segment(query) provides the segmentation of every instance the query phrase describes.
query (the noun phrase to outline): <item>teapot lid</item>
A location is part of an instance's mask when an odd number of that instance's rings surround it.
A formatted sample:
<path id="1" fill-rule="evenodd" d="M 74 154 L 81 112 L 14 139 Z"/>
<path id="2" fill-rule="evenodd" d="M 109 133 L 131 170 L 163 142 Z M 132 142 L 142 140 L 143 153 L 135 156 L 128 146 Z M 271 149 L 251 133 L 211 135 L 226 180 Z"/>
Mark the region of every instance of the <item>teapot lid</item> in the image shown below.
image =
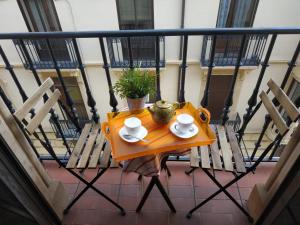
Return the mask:
<path id="1" fill-rule="evenodd" d="M 155 103 L 157 107 L 165 109 L 172 107 L 172 104 L 164 100 L 159 100 L 161 101 L 158 101 Z"/>

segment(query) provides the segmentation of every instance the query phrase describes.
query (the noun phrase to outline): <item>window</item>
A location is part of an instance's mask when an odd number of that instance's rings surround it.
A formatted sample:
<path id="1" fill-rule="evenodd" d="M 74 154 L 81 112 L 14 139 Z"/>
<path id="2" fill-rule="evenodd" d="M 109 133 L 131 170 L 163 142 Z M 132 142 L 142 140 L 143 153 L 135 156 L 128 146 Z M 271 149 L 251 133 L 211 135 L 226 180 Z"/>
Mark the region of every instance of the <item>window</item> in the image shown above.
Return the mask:
<path id="1" fill-rule="evenodd" d="M 217 22 L 216 27 L 252 27 L 257 7 L 258 3 L 258 0 L 221 0 L 220 2 Z M 217 37 L 216 47 L 215 51 L 215 56 L 225 60 L 231 60 L 235 65 L 235 60 L 238 56 L 238 54 L 241 43 L 242 36 L 232 35 L 223 35 Z"/>
<path id="2" fill-rule="evenodd" d="M 59 21 L 53 0 L 17 0 L 19 6 L 28 29 L 31 32 L 41 32 L 60 31 L 62 30 Z M 66 40 L 62 39 L 57 39 L 55 40 L 51 39 L 51 44 L 56 60 L 61 61 L 70 61 L 70 58 L 66 44 Z M 32 40 L 31 44 L 36 51 L 37 56 L 40 60 L 40 63 L 51 62 L 51 57 L 48 48 L 44 40 L 38 40 L 36 41 Z"/>
<path id="3" fill-rule="evenodd" d="M 58 18 L 56 10 L 54 4 L 53 0 L 18 0 L 18 3 L 29 31 L 32 32 L 38 32 L 57 31 L 61 31 L 61 27 Z"/>
<path id="4" fill-rule="evenodd" d="M 128 29 L 154 29 L 153 6 L 153 0 L 116 0 L 117 7 L 119 23 L 119 27 L 121 30 Z M 146 60 L 155 60 L 155 37 L 135 37 L 131 39 L 132 54 L 133 60 L 141 61 Z M 124 60 L 129 60 L 128 44 L 126 39 L 121 39 L 122 49 Z"/>
<path id="5" fill-rule="evenodd" d="M 217 27 L 252 27 L 256 12 L 256 11 L 258 4 L 258 0 L 221 0 L 220 2 L 217 23 Z"/>

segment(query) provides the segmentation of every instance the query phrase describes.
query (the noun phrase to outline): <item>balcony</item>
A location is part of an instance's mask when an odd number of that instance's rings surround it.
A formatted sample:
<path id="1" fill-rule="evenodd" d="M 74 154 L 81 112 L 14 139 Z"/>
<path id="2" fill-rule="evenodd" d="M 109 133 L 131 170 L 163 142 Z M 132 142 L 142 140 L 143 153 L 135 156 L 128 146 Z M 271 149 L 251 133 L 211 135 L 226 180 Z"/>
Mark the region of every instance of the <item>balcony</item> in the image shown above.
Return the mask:
<path id="1" fill-rule="evenodd" d="M 221 35 L 216 38 L 215 54 L 214 57 L 214 62 L 213 60 L 215 66 L 235 66 L 237 61 L 239 50 L 241 46 L 242 36 L 236 35 L 235 36 L 229 35 Z M 247 36 L 245 46 L 243 50 L 242 57 L 240 62 L 241 66 L 257 66 L 260 64 L 265 48 L 268 37 L 268 35 L 264 34 L 252 34 Z M 209 58 L 211 54 L 213 39 L 212 41 L 213 36 L 204 36 L 203 41 L 201 57 L 201 65 L 207 67 L 209 64 Z"/>
<path id="2" fill-rule="evenodd" d="M 180 74 L 177 81 L 178 86 L 176 90 L 177 100 L 181 103 L 192 101 L 193 96 L 201 96 L 200 101 L 193 103 L 198 107 L 208 107 L 213 98 L 210 89 L 210 80 L 216 66 L 234 66 L 229 88 L 222 106 L 222 114 L 211 123 L 220 125 L 224 124 L 232 126 L 236 136 L 240 139 L 239 146 L 242 151 L 242 160 L 250 165 L 255 164 L 260 158 L 264 161 L 253 176 L 248 174 L 244 182 L 233 186 L 231 192 L 236 200 L 245 203 L 251 189 L 256 182 L 264 182 L 274 167 L 274 163 L 280 158 L 282 143 L 276 139 L 271 139 L 265 136 L 266 129 L 261 129 L 259 134 L 247 134 L 247 127 L 258 111 L 261 117 L 266 117 L 259 110 L 263 102 L 259 100 L 259 92 L 267 78 L 265 73 L 269 65 L 270 57 L 278 36 L 283 35 L 300 35 L 300 28 L 279 28 L 247 29 L 198 29 L 176 30 L 138 30 L 74 32 L 0 34 L 0 40 L 8 40 L 14 42 L 25 68 L 33 72 L 26 82 L 18 76 L 19 70 L 14 68 L 0 45 L 0 53 L 11 80 L 13 89 L 0 87 L 0 95 L 10 112 L 14 113 L 19 101 L 10 97 L 16 96 L 25 102 L 32 92 L 31 87 L 27 85 L 29 79 L 40 86 L 42 83 L 38 73 L 40 69 L 55 69 L 54 75 L 61 84 L 61 90 L 65 101 L 58 101 L 61 113 L 55 108 L 58 119 L 50 122 L 51 131 L 45 132 L 43 123 L 39 128 L 39 132 L 29 139 L 37 157 L 41 160 L 52 177 L 62 181 L 69 192 L 70 197 L 73 197 L 83 189 L 83 184 L 58 165 L 54 158 L 64 165 L 74 149 L 74 143 L 80 135 L 80 131 L 88 121 L 99 122 L 99 112 L 103 115 L 111 111 L 117 113 L 121 108 L 112 87 L 116 75 L 111 68 L 156 68 L 156 101 L 161 99 L 161 92 L 171 87 L 172 72 L 163 86 L 161 74 L 161 68 L 165 66 L 165 38 L 170 36 L 183 37 L 182 58 L 178 67 Z M 118 217 L 114 208 L 103 199 L 95 198 L 93 190 L 86 193 L 64 219 L 65 224 L 107 223 L 118 224 L 126 221 L 131 224 L 151 224 L 155 223 L 168 224 L 184 224 L 186 220 L 181 222 L 188 209 L 192 208 L 217 188 L 200 169 L 189 177 L 183 172 L 190 164 L 190 156 L 169 155 L 168 159 L 173 176 L 168 177 L 163 170 L 161 174 L 161 179 L 178 210 L 178 214 L 170 214 L 162 198 L 153 192 L 144 207 L 144 212 L 138 215 L 133 211 L 149 180 L 145 178 L 145 183 L 139 184 L 136 174 L 125 174 L 116 164 L 111 166 L 103 178 L 94 186 L 100 186 L 107 195 L 126 207 L 127 217 Z M 225 195 L 220 195 L 193 217 L 192 222 L 204 224 L 248 224 L 247 220 L 234 206 Z M 90 111 L 89 120 L 82 120 L 78 116 L 76 107 L 67 87 L 61 69 L 77 68 L 88 107 Z M 196 83 L 188 73 L 190 68 L 188 50 L 195 47 L 188 42 L 191 36 L 204 36 L 201 64 L 208 67 L 205 84 L 200 89 L 200 84 Z M 248 97 L 242 107 L 236 104 L 235 108 L 242 108 L 243 121 L 234 110 L 234 98 L 240 67 L 245 66 L 256 66 L 262 61 L 261 67 L 257 68 L 257 78 L 239 91 Z M 97 39 L 95 50 L 101 54 L 102 58 L 98 63 L 104 67 L 96 66 L 94 74 L 84 66 L 85 62 L 82 58 L 77 41 L 83 38 Z M 285 88 L 297 61 L 300 47 L 300 41 L 296 48 L 292 49 L 293 55 L 281 76 L 280 87 Z M 232 173 L 219 172 L 222 184 L 233 178 Z M 277 143 L 266 156 L 261 154 L 270 143 Z M 90 171 L 84 171 L 80 176 L 88 179 L 92 178 Z M 188 81 L 194 85 L 192 89 L 187 85 Z M 27 131 L 21 127 L 24 135 L 28 135 Z M 50 151 L 52 146 L 57 157 Z M 288 118 L 284 123 L 290 125 Z M 198 63 L 195 71 L 199 71 Z M 7 91 L 14 92 L 13 96 Z"/>
<path id="3" fill-rule="evenodd" d="M 54 69 L 55 65 L 52 59 L 51 53 L 49 49 L 49 45 L 51 45 L 51 49 L 56 61 L 58 68 L 63 69 L 74 69 L 78 67 L 78 63 L 75 54 L 73 45 L 71 39 L 51 39 L 48 44 L 46 40 L 23 39 L 22 44 L 20 40 L 14 40 L 15 46 L 25 68 L 30 70 L 30 62 L 34 68 L 39 70 L 50 69 Z"/>
<path id="4" fill-rule="evenodd" d="M 110 37 L 105 40 L 107 40 L 107 44 L 109 56 L 112 68 L 129 68 L 131 64 L 130 59 L 130 55 L 131 53 L 132 63 L 133 67 L 146 68 L 154 68 L 156 65 L 156 56 L 155 47 L 156 43 L 154 37 L 135 37 L 131 38 L 130 43 L 131 49 L 129 46 L 128 39 L 125 37 Z M 160 54 L 159 63 L 159 67 L 165 67 L 165 37 L 159 37 L 159 44 Z"/>

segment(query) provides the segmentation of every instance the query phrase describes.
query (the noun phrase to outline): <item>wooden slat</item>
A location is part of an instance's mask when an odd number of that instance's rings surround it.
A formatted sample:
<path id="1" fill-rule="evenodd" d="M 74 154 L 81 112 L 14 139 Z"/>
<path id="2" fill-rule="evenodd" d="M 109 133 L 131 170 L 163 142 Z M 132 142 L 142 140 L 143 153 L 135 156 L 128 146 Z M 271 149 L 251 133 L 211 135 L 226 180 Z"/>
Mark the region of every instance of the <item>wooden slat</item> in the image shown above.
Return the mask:
<path id="1" fill-rule="evenodd" d="M 222 170 L 223 168 L 222 169 L 222 164 L 220 156 L 220 152 L 221 153 L 219 149 L 218 150 L 218 145 L 216 140 L 214 143 L 210 145 L 212 160 L 213 164 L 213 168 L 217 170 Z"/>
<path id="2" fill-rule="evenodd" d="M 96 139 L 99 131 L 100 125 L 98 124 L 94 124 L 91 131 L 86 144 L 84 148 L 77 166 L 78 169 L 82 169 L 86 167 L 92 151 L 95 144 Z"/>
<path id="3" fill-rule="evenodd" d="M 235 164 L 237 172 L 241 173 L 245 173 L 246 171 L 245 164 L 243 160 L 243 156 L 242 155 L 241 150 L 237 141 L 237 139 L 234 132 L 232 127 L 231 126 L 227 126 L 226 128 L 229 141 L 232 151 L 235 162 Z"/>
<path id="4" fill-rule="evenodd" d="M 201 160 L 201 164 L 202 168 L 206 168 L 209 169 L 211 168 L 210 163 L 209 151 L 208 146 L 201 146 L 200 148 Z"/>
<path id="5" fill-rule="evenodd" d="M 102 155 L 100 159 L 100 163 L 99 167 L 102 168 L 107 168 L 109 163 L 111 152 L 111 147 L 109 142 L 107 140 L 105 147 L 105 148 Z"/>
<path id="6" fill-rule="evenodd" d="M 76 165 L 79 157 L 81 153 L 86 140 L 90 132 L 91 126 L 92 128 L 92 123 L 86 123 L 84 127 L 78 140 L 71 155 L 67 164 L 66 168 L 75 168 Z"/>
<path id="7" fill-rule="evenodd" d="M 53 86 L 54 83 L 53 82 L 51 78 L 48 78 L 36 91 L 32 96 L 25 101 L 21 108 L 14 113 L 15 116 L 20 120 L 21 120 L 26 117 L 26 116 L 29 112 L 49 89 L 49 88 Z"/>
<path id="8" fill-rule="evenodd" d="M 300 114 L 297 108 L 286 94 L 272 79 L 268 82 L 268 85 L 270 89 L 273 93 L 280 104 L 285 110 L 289 116 L 292 120 L 292 121 L 296 121 L 299 118 Z"/>
<path id="9" fill-rule="evenodd" d="M 100 155 L 103 148 L 103 143 L 104 145 L 105 138 L 102 132 L 97 136 L 96 142 L 93 153 L 91 156 L 90 161 L 88 167 L 91 168 L 96 168 L 98 163 L 99 163 Z"/>
<path id="10" fill-rule="evenodd" d="M 229 143 L 227 141 L 226 135 L 224 127 L 225 126 L 217 125 L 218 135 L 220 143 L 223 158 L 224 166 L 225 170 L 229 171 L 233 171 L 232 155 L 232 151 L 231 151 Z"/>
<path id="11" fill-rule="evenodd" d="M 274 123 L 278 129 L 280 134 L 283 136 L 288 129 L 288 128 L 285 122 L 276 108 L 272 102 L 268 97 L 266 93 L 263 90 L 262 93 L 261 92 L 260 97 L 262 101 Z"/>
<path id="12" fill-rule="evenodd" d="M 193 147 L 191 148 L 190 159 L 190 166 L 193 167 L 199 167 L 200 158 L 199 156 L 198 147 Z"/>
<path id="13" fill-rule="evenodd" d="M 50 97 L 45 103 L 43 106 L 33 118 L 26 127 L 29 133 L 32 134 L 36 128 L 40 125 L 42 121 L 49 112 L 51 108 L 55 105 L 61 94 L 57 88 L 52 95 Z"/>
<path id="14" fill-rule="evenodd" d="M 119 166 L 119 164 L 116 160 L 112 158 L 110 166 L 110 168 L 118 168 Z"/>

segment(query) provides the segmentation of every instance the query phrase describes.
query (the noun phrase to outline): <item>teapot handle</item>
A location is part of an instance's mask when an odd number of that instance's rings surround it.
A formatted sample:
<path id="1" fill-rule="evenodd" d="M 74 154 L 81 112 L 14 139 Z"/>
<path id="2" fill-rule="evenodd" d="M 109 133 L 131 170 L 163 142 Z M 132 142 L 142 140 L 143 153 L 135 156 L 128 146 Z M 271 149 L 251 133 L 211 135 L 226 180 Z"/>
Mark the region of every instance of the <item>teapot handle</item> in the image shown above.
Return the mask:
<path id="1" fill-rule="evenodd" d="M 199 116 L 200 121 L 204 123 L 208 124 L 210 123 L 211 115 L 209 111 L 205 108 L 201 107 L 202 108 L 197 109 L 197 116 Z"/>

